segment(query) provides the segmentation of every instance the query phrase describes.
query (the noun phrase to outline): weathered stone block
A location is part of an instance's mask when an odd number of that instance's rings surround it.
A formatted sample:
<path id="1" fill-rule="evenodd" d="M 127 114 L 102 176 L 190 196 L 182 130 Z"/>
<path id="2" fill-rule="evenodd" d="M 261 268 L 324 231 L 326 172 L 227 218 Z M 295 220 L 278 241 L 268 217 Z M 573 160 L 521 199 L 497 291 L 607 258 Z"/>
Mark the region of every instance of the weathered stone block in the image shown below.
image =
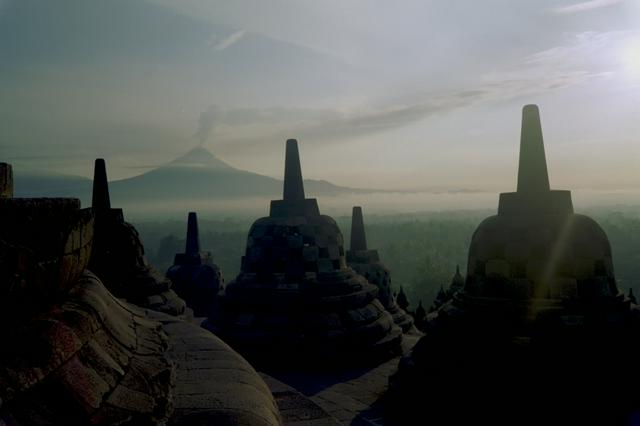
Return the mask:
<path id="1" fill-rule="evenodd" d="M 532 282 L 527 279 L 518 278 L 512 280 L 510 288 L 509 287 L 510 296 L 517 300 L 520 300 L 530 298 L 532 295 Z"/>
<path id="2" fill-rule="evenodd" d="M 341 256 L 339 248 L 339 246 L 335 244 L 332 244 L 328 246 L 329 258 L 335 260 L 340 258 Z"/>
<path id="3" fill-rule="evenodd" d="M 593 277 L 595 273 L 595 266 L 593 260 L 576 259 L 574 266 L 574 275 L 578 280 L 583 279 Z"/>
<path id="4" fill-rule="evenodd" d="M 520 241 L 519 241 L 509 243 L 506 247 L 506 251 L 505 258 L 510 262 L 524 261 L 528 259 L 529 255 L 529 249 L 527 245 Z"/>
<path id="5" fill-rule="evenodd" d="M 492 259 L 486 262 L 485 269 L 485 274 L 488 276 L 493 275 L 497 275 L 508 278 L 511 276 L 511 269 L 510 264 L 506 260 L 498 259 Z"/>
<path id="6" fill-rule="evenodd" d="M 576 298 L 578 295 L 578 285 L 576 279 L 568 278 L 560 278 L 552 281 L 550 288 L 552 298 Z"/>
<path id="7" fill-rule="evenodd" d="M 333 264 L 331 260 L 323 258 L 318 260 L 318 272 L 330 272 L 334 270 Z"/>
<path id="8" fill-rule="evenodd" d="M 542 279 L 548 274 L 549 270 L 549 262 L 545 260 L 532 259 L 527 262 L 526 273 L 526 277 L 532 281 L 537 282 Z"/>

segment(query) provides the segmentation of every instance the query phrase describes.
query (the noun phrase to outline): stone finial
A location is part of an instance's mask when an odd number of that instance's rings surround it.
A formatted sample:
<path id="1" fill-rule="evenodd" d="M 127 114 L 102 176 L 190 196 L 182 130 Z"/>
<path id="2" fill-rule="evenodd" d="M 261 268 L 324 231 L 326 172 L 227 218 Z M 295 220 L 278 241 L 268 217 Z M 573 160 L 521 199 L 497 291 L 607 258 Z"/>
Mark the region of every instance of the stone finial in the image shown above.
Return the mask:
<path id="1" fill-rule="evenodd" d="M 550 191 L 549 179 L 548 174 L 539 111 L 537 105 L 525 105 L 523 108 L 518 178 L 517 192 L 526 193 Z"/>
<path id="2" fill-rule="evenodd" d="M 460 290 L 464 287 L 464 279 L 460 272 L 460 270 L 459 265 L 456 265 L 456 271 L 453 277 L 452 278 L 451 283 L 449 287 L 449 292 L 452 293 L 456 292 Z"/>
<path id="3" fill-rule="evenodd" d="M 0 163 L 0 198 L 13 198 L 13 181 L 12 166 L 7 163 Z"/>
<path id="4" fill-rule="evenodd" d="M 352 216 L 351 236 L 350 251 L 362 251 L 367 250 L 366 236 L 363 219 L 362 208 L 357 206 L 353 207 Z"/>
<path id="5" fill-rule="evenodd" d="M 187 237 L 186 238 L 185 254 L 190 255 L 194 255 L 200 253 L 200 245 L 198 227 L 197 214 L 194 212 L 189 212 L 188 217 Z"/>
<path id="6" fill-rule="evenodd" d="M 100 158 L 95 160 L 93 185 L 92 204 L 92 208 L 102 210 L 111 208 L 108 183 L 107 177 L 105 160 Z"/>
<path id="7" fill-rule="evenodd" d="M 288 201 L 293 201 L 304 200 L 305 196 L 298 147 L 297 140 L 293 139 L 289 139 L 286 143 L 286 149 L 285 168 L 284 183 L 283 200 Z"/>
<path id="8" fill-rule="evenodd" d="M 400 286 L 400 288 L 396 301 L 399 307 L 404 310 L 406 311 L 408 309 L 409 303 L 408 299 L 404 291 L 402 286 Z"/>

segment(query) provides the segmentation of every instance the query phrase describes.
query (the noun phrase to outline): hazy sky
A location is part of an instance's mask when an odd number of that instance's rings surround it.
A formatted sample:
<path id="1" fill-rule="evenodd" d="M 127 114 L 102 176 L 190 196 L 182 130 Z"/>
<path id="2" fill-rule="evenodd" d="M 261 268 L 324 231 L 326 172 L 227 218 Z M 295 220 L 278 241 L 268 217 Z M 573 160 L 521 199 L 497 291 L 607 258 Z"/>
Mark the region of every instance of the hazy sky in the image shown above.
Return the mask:
<path id="1" fill-rule="evenodd" d="M 274 176 L 281 176 L 286 137 L 300 139 L 304 176 L 352 186 L 390 188 L 472 188 L 504 190 L 514 189 L 521 105 L 532 102 L 540 104 L 552 183 L 555 188 L 638 189 L 640 177 L 640 0 L 218 0 L 0 0 L 0 158 L 21 167 L 34 167 L 90 176 L 93 157 L 107 157 L 111 178 L 131 176 L 167 162 L 201 143 L 236 167 Z"/>

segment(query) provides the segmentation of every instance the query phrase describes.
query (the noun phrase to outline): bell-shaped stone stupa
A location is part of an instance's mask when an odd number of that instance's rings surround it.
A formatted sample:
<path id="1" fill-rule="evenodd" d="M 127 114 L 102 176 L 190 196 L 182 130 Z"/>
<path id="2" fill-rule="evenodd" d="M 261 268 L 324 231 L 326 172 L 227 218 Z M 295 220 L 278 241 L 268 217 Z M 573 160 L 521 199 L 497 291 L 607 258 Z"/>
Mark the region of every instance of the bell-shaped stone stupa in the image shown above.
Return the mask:
<path id="1" fill-rule="evenodd" d="M 601 300 L 618 297 L 618 292 L 614 276 L 611 249 L 607 236 L 598 224 L 587 216 L 574 214 L 570 191 L 550 190 L 538 106 L 528 104 L 523 110 L 517 192 L 501 194 L 497 215 L 484 220 L 473 235 L 469 251 L 467 281 L 461 296 L 469 303 L 491 303 L 497 300 L 510 300 L 510 308 L 525 310 L 531 319 L 543 312 L 561 307 L 566 300 Z"/>
<path id="2" fill-rule="evenodd" d="M 92 206 L 95 218 L 94 240 L 89 269 L 96 274 L 114 295 L 135 304 L 174 315 L 182 314 L 186 306 L 185 302 L 177 296 L 171 288 L 171 282 L 160 274 L 148 263 L 144 253 L 144 247 L 136 230 L 131 224 L 125 222 L 122 209 L 111 208 L 105 161 L 101 159 L 95 159 Z"/>
<path id="3" fill-rule="evenodd" d="M 443 418 L 430 418 L 437 423 L 512 423 L 538 424 L 550 421 L 560 424 L 627 424 L 640 407 L 640 397 L 630 386 L 629 376 L 617 373 L 619 368 L 634 362 L 640 354 L 638 315 L 617 288 L 614 276 L 611 248 L 606 235 L 596 222 L 584 215 L 574 214 L 570 192 L 550 190 L 538 108 L 528 104 L 523 110 L 517 192 L 501 194 L 498 214 L 483 221 L 473 235 L 469 250 L 467 275 L 462 288 L 449 301 L 427 317 L 423 330 L 426 334 L 400 363 L 397 374 L 392 378 L 393 397 L 399 414 L 418 415 L 413 408 L 423 400 L 440 408 Z"/>
<path id="4" fill-rule="evenodd" d="M 380 257 L 377 250 L 368 249 L 364 224 L 362 208 L 357 206 L 353 208 L 352 216 L 351 237 L 350 250 L 347 251 L 346 256 L 348 265 L 358 273 L 363 276 L 371 283 L 378 287 L 378 298 L 387 311 L 391 313 L 395 323 L 403 329 L 403 332 L 408 332 L 413 324 L 413 318 L 398 306 L 392 292 L 390 270 L 380 261 Z"/>
<path id="5" fill-rule="evenodd" d="M 378 289 L 348 267 L 345 258 L 342 233 L 333 218 L 320 214 L 316 199 L 305 198 L 297 140 L 288 140 L 286 144 L 285 174 L 283 199 L 272 201 L 269 217 L 258 219 L 250 229 L 240 274 L 226 287 L 219 311 L 205 325 L 243 353 L 255 360 L 301 360 L 299 353 L 325 361 L 331 358 L 361 355 L 369 356 L 397 351 L 401 340 L 401 329 L 394 324 L 391 316 L 377 299 Z"/>
<path id="6" fill-rule="evenodd" d="M 205 317 L 211 314 L 217 302 L 217 298 L 224 286 L 224 280 L 219 267 L 214 264 L 210 252 L 201 252 L 200 245 L 197 214 L 191 211 L 188 215 L 188 221 L 185 252 L 176 254 L 174 264 L 168 269 L 166 276 L 172 281 L 174 290 L 187 304 L 194 312 L 195 316 Z"/>

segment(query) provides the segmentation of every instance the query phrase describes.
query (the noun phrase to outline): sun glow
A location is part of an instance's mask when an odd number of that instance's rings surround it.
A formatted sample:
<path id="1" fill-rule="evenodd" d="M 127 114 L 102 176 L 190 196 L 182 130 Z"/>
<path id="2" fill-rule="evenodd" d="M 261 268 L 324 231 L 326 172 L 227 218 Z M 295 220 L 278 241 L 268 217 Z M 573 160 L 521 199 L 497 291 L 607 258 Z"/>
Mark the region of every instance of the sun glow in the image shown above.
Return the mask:
<path id="1" fill-rule="evenodd" d="M 623 48 L 621 53 L 622 57 L 622 61 L 624 66 L 625 72 L 634 78 L 640 79 L 640 38 L 635 38 L 630 40 L 629 40 Z"/>

